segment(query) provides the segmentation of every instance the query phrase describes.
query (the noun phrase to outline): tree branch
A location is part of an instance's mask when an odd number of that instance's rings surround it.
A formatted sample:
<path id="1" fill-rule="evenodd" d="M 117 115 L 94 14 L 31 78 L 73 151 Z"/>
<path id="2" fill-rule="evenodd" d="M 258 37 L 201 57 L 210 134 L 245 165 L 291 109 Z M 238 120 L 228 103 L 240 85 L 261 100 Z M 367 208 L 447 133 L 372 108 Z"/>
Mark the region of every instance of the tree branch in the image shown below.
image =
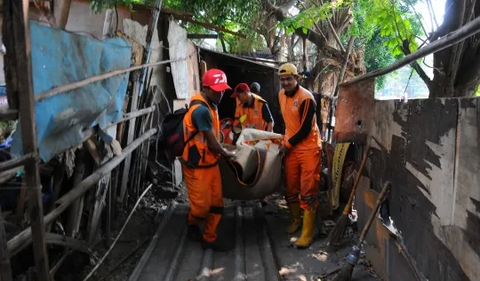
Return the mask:
<path id="1" fill-rule="evenodd" d="M 430 91 L 432 88 L 432 81 L 428 76 L 420 65 L 415 61 L 410 64 L 410 65 L 417 73 L 421 79 L 422 79 Z M 402 49 L 403 53 L 407 56 L 411 54 L 409 46 L 409 42 L 406 40 L 404 40 Z"/>
<path id="2" fill-rule="evenodd" d="M 298 28 L 300 29 L 295 30 L 295 34 L 302 38 L 306 38 L 316 45 L 317 45 L 318 48 L 323 48 L 326 44 L 321 35 L 314 31 L 310 29 L 308 29 L 307 34 L 303 33 L 303 32 L 302 28 Z M 263 2 L 266 6 L 268 10 L 272 11 L 272 12 L 276 17 L 278 21 L 283 21 L 287 18 L 288 18 L 281 9 L 275 6 L 268 0 L 262 0 Z"/>
<path id="3" fill-rule="evenodd" d="M 427 32 L 425 27 L 424 24 L 423 24 L 420 16 L 413 5 L 410 0 L 407 0 L 408 5 L 410 5 L 417 19 L 418 20 L 425 35 L 426 36 L 428 36 L 428 32 Z M 433 23 L 432 26 L 433 28 Z"/>

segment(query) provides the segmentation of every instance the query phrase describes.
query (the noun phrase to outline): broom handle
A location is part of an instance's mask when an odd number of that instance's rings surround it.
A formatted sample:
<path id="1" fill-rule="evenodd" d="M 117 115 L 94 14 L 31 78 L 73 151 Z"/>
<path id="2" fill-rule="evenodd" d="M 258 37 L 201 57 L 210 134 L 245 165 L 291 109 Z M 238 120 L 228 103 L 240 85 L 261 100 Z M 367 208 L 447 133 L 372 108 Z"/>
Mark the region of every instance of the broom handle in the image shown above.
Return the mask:
<path id="1" fill-rule="evenodd" d="M 383 201 L 383 200 L 386 195 L 390 185 L 390 181 L 387 181 L 384 185 L 382 191 L 377 199 L 376 204 L 370 215 L 370 216 L 362 232 L 359 240 L 359 244 L 362 244 L 371 225 Z"/>
<path id="2" fill-rule="evenodd" d="M 370 144 L 368 144 L 365 151 L 360 167 L 355 179 L 354 185 L 352 190 L 348 201 L 344 209 L 343 214 L 344 215 L 348 215 L 351 211 L 353 201 L 356 191 L 356 189 L 359 183 L 361 176 L 363 170 L 365 166 L 370 148 Z"/>

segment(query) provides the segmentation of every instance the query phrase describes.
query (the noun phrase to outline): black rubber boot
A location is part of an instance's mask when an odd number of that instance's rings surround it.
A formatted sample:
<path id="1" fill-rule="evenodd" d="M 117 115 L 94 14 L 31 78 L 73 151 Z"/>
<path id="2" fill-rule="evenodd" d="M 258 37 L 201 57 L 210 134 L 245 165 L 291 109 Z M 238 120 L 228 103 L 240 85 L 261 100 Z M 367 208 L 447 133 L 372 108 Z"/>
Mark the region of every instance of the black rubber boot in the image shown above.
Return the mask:
<path id="1" fill-rule="evenodd" d="M 233 248 L 233 243 L 227 243 L 220 241 L 218 239 L 213 242 L 208 242 L 204 240 L 202 242 L 202 247 L 204 250 L 208 249 L 212 249 L 213 251 L 220 252 L 227 252 L 232 250 Z"/>
<path id="2" fill-rule="evenodd" d="M 188 225 L 187 237 L 191 240 L 197 242 L 199 242 L 203 240 L 202 237 L 202 233 L 201 235 L 200 228 L 196 225 Z"/>

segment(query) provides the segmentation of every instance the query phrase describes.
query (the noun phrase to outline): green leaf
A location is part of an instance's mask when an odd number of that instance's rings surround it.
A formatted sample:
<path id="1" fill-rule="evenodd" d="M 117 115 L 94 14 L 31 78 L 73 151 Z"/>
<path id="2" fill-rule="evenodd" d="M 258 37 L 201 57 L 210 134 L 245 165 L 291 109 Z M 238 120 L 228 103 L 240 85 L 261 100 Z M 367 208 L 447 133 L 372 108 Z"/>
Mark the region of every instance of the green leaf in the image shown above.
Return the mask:
<path id="1" fill-rule="evenodd" d="M 308 33 L 308 29 L 305 27 L 303 27 L 302 30 L 304 34 L 307 34 Z"/>

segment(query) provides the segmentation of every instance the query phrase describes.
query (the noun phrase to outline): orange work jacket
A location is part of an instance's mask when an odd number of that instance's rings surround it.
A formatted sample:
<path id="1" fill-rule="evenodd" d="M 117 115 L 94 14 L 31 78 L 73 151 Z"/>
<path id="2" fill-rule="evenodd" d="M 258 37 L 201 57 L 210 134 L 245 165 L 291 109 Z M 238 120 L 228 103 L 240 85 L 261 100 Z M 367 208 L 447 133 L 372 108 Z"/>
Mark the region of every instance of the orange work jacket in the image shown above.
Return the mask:
<path id="1" fill-rule="evenodd" d="M 182 163 L 192 168 L 202 168 L 211 167 L 217 164 L 219 156 L 210 151 L 205 137 L 202 132 L 198 132 L 189 142 L 187 142 L 182 155 Z M 202 94 L 198 94 L 192 97 L 191 102 L 198 100 L 203 102 L 208 106 L 212 119 L 213 130 L 218 141 L 220 137 L 220 124 L 217 109 L 211 106 L 209 102 L 203 98 Z M 192 115 L 195 109 L 200 106 L 204 106 L 206 105 L 196 104 L 190 107 L 183 120 L 184 134 L 184 140 L 188 140 L 197 130 L 193 124 Z"/>
<path id="2" fill-rule="evenodd" d="M 242 124 L 242 127 L 247 128 L 252 128 L 260 130 L 266 130 L 268 123 L 264 121 L 262 113 L 262 108 L 266 101 L 261 97 L 255 94 L 252 94 L 254 101 L 253 107 L 245 107 L 244 104 L 237 100 L 238 101 L 235 114 L 235 119 L 237 120 L 242 116 L 246 115 L 247 117 Z"/>
<path id="3" fill-rule="evenodd" d="M 285 93 L 284 89 L 281 90 L 279 94 L 279 102 L 283 118 L 286 126 L 285 133 L 285 145 L 291 149 L 300 150 L 304 150 L 317 149 L 321 147 L 321 141 L 319 131 L 316 120 L 316 116 L 313 118 L 309 135 L 294 147 L 287 141 L 298 132 L 302 126 L 308 107 L 306 106 L 302 116 L 300 116 L 300 106 L 305 101 L 316 104 L 313 95 L 306 89 L 300 86 L 296 93 L 292 97 L 288 97 Z"/>

